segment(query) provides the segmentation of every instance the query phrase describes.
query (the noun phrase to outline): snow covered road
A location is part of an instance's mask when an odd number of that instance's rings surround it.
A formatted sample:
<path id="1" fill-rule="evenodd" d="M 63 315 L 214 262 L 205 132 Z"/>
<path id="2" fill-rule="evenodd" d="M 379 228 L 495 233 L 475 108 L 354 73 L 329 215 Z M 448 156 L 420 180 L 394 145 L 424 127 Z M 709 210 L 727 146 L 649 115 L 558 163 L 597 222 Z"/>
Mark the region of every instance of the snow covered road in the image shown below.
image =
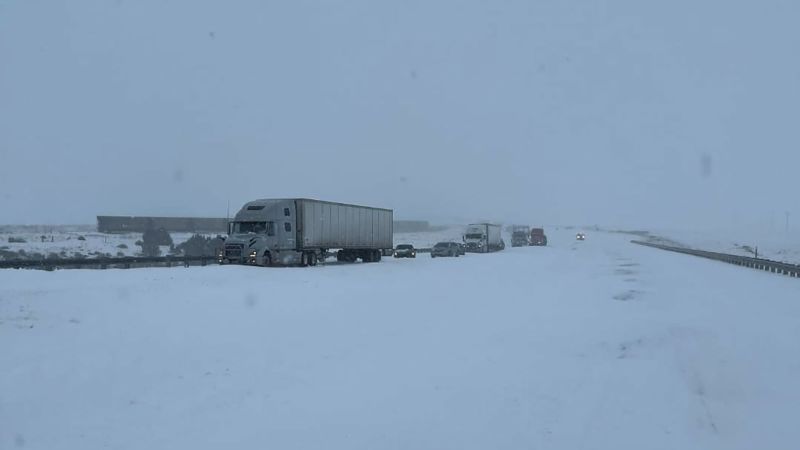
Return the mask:
<path id="1" fill-rule="evenodd" d="M 571 232 L 553 233 L 547 248 L 508 248 L 502 253 L 430 260 L 426 254 L 414 260 L 385 259 L 379 264 L 335 264 L 312 268 L 259 268 L 228 266 L 132 270 L 0 271 L 0 448 L 53 449 L 208 449 L 233 448 L 316 449 L 791 449 L 800 438 L 795 412 L 800 400 L 800 284 L 797 280 L 629 244 L 625 235 L 595 233 L 576 243 Z"/>

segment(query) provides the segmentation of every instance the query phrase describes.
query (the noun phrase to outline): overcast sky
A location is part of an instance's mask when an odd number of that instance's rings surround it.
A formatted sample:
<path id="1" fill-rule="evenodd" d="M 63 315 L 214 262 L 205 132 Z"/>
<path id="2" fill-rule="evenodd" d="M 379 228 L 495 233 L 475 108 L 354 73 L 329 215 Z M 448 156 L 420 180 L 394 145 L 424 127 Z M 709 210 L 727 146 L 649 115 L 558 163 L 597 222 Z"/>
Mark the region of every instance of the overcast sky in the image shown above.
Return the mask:
<path id="1" fill-rule="evenodd" d="M 0 0 L 0 223 L 93 223 L 97 214 L 224 216 L 229 200 L 233 211 L 252 198 L 308 197 L 394 208 L 396 217 L 452 221 L 484 219 L 509 222 L 691 228 L 783 224 L 785 211 L 793 211 L 800 225 L 798 177 L 800 151 L 800 1 L 677 0 L 663 3 L 637 0 L 416 1 L 112 1 Z"/>

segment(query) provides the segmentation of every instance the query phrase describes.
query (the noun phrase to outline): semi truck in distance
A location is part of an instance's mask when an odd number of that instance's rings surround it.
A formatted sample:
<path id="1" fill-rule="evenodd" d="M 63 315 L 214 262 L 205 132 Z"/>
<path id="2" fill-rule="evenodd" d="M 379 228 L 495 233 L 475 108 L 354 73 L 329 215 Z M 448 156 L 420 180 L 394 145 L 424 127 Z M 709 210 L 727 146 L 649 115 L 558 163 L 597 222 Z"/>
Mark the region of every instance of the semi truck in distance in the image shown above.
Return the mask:
<path id="1" fill-rule="evenodd" d="M 530 227 L 523 225 L 514 225 L 512 228 L 512 234 L 511 241 L 512 247 L 530 246 L 531 241 L 530 240 Z"/>
<path id="2" fill-rule="evenodd" d="M 530 231 L 530 245 L 535 246 L 547 246 L 548 241 L 543 229 L 544 228 L 532 228 Z"/>
<path id="3" fill-rule="evenodd" d="M 289 199 L 261 199 L 246 203 L 229 224 L 228 236 L 223 249 L 217 255 L 220 263 L 266 266 L 277 265 L 289 265 L 312 266 L 325 259 L 329 251 L 334 251 L 338 261 L 353 262 L 360 258 L 363 262 L 379 262 L 382 256 L 393 254 L 393 210 L 300 198 Z"/>
<path id="4" fill-rule="evenodd" d="M 501 236 L 501 226 L 488 223 L 477 223 L 468 225 L 463 237 L 464 242 L 467 252 L 484 253 L 502 250 L 506 247 Z"/>

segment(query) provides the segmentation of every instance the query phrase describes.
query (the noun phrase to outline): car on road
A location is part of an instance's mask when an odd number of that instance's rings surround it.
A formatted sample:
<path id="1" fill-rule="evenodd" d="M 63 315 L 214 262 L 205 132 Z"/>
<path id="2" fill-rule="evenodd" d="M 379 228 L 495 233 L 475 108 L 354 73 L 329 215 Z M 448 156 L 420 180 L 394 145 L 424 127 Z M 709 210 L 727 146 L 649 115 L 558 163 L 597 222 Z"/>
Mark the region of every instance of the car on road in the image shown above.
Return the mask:
<path id="1" fill-rule="evenodd" d="M 458 244 L 454 242 L 438 242 L 431 250 L 431 258 L 442 257 L 457 257 L 461 255 L 461 251 Z"/>
<path id="2" fill-rule="evenodd" d="M 576 240 L 583 241 L 585 240 L 585 234 L 583 233 L 577 233 L 576 236 Z"/>
<path id="3" fill-rule="evenodd" d="M 394 258 L 416 258 L 416 250 L 413 245 L 407 244 L 401 244 L 396 247 L 394 254 Z"/>
<path id="4" fill-rule="evenodd" d="M 459 255 L 465 255 L 466 253 L 466 246 L 462 243 L 455 242 L 459 252 Z"/>

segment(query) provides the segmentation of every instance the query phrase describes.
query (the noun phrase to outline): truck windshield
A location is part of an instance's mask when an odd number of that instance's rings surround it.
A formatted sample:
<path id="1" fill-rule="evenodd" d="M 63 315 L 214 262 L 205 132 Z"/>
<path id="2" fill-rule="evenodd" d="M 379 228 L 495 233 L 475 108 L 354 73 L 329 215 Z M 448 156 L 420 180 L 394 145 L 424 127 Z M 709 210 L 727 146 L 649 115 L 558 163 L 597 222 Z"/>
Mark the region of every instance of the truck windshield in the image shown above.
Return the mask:
<path id="1" fill-rule="evenodd" d="M 272 229 L 272 222 L 234 222 L 233 227 L 233 233 L 250 233 L 261 234 L 266 233 Z"/>
<path id="2" fill-rule="evenodd" d="M 464 236 L 468 239 L 479 239 L 483 238 L 483 235 L 478 233 L 469 233 L 471 234 L 467 234 Z"/>

